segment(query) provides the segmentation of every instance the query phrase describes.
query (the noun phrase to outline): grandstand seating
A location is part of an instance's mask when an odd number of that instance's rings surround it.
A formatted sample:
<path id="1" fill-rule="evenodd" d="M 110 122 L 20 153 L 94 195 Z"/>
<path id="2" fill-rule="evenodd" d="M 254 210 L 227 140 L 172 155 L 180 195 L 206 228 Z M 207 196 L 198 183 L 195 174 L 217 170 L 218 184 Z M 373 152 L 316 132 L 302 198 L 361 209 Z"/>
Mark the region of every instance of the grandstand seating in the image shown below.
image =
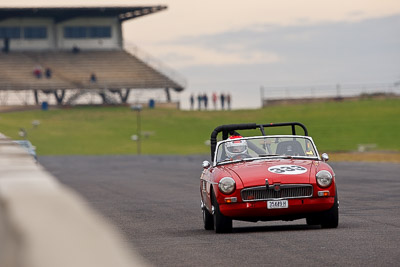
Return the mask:
<path id="1" fill-rule="evenodd" d="M 179 89 L 181 86 L 166 76 L 151 67 L 136 57 L 122 50 L 114 50 L 112 51 L 80 51 L 78 54 L 71 51 L 14 51 L 7 53 L 0 53 L 0 90 L 27 90 L 31 89 L 44 90 L 71 89 L 95 89 L 148 88 L 172 88 Z M 50 68 L 52 71 L 52 76 L 49 80 L 43 77 L 40 80 L 33 75 L 33 69 L 38 64 L 44 68 Z M 96 76 L 98 81 L 94 83 L 90 81 L 90 77 L 93 72 Z"/>

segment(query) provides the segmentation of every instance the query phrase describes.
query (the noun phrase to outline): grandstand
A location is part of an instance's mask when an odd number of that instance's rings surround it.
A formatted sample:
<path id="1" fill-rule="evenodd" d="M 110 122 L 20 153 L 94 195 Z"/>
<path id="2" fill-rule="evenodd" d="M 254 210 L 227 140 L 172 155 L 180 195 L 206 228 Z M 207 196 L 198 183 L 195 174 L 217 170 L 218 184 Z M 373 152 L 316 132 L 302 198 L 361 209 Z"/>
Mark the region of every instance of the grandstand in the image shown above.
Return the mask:
<path id="1" fill-rule="evenodd" d="M 167 101 L 170 101 L 170 89 L 180 92 L 186 85 L 185 80 L 172 74 L 164 68 L 155 68 L 134 54 L 130 53 L 123 48 L 122 23 L 127 20 L 165 10 L 167 6 L 159 6 L 135 7 L 88 7 L 66 8 L 0 8 L 0 40 L 3 40 L 3 48 L 0 54 L 0 91 L 33 91 L 36 104 L 40 104 L 39 93 L 53 94 L 58 105 L 73 104 L 82 95 L 88 93 L 95 93 L 101 96 L 104 104 L 126 103 L 131 89 L 165 89 Z M 34 67 L 39 68 L 40 78 L 34 74 Z M 50 70 L 49 77 L 46 77 L 46 69 Z M 68 91 L 74 93 L 64 94 Z"/>

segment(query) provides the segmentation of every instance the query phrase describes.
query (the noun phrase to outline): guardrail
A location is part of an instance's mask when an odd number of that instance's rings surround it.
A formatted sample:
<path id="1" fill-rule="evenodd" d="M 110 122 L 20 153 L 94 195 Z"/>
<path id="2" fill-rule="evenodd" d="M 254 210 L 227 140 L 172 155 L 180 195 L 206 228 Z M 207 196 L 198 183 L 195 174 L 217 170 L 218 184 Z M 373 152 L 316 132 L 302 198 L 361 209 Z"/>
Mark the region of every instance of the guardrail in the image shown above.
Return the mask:
<path id="1" fill-rule="evenodd" d="M 298 86 L 278 86 L 274 87 L 270 86 L 262 86 L 260 90 L 263 100 L 294 99 L 305 98 L 317 98 L 336 97 L 336 98 L 357 96 L 362 94 L 367 95 L 383 93 L 382 94 L 400 94 L 400 83 L 369 83 L 367 84 L 330 84 Z"/>
<path id="2" fill-rule="evenodd" d="M 0 133 L 0 262 L 0 266 L 17 267 L 59 267 L 80 266 L 84 267 L 127 266 L 147 266 L 148 264 L 129 248 L 118 231 L 101 216 L 97 213 L 76 193 L 60 183 L 18 145 Z"/>

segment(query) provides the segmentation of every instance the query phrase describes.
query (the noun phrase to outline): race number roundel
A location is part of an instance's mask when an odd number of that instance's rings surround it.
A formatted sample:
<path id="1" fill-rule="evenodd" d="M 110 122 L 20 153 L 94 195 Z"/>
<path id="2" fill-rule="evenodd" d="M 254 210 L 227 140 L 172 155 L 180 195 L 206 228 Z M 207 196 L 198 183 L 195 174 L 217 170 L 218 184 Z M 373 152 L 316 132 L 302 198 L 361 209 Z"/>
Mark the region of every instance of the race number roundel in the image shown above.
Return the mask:
<path id="1" fill-rule="evenodd" d="M 273 172 L 271 173 L 290 175 L 294 175 L 301 174 L 307 172 L 307 170 L 305 167 L 294 165 L 277 165 L 268 168 L 268 171 Z"/>

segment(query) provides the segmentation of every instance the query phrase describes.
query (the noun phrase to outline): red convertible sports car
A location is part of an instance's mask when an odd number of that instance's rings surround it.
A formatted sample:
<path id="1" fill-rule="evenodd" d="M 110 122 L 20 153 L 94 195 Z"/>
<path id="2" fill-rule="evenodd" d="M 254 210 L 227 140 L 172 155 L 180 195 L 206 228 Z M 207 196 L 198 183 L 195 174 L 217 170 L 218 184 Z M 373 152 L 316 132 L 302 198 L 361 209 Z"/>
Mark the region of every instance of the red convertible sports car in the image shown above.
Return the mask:
<path id="1" fill-rule="evenodd" d="M 215 229 L 216 233 L 232 232 L 232 220 L 238 220 L 255 222 L 259 221 L 282 220 L 288 221 L 305 218 L 308 225 L 320 225 L 324 228 L 337 228 L 339 220 L 338 208 L 339 204 L 335 179 L 335 174 L 330 166 L 326 162 L 329 156 L 325 153 L 320 156 L 311 137 L 303 124 L 296 122 L 289 123 L 253 124 L 236 124 L 219 126 L 211 133 L 211 155 L 212 163 L 203 161 L 203 170 L 200 179 L 201 206 L 203 214 L 204 227 L 207 231 Z M 265 131 L 271 127 L 291 127 L 292 135 L 266 135 Z M 256 129 L 261 130 L 261 136 L 244 137 L 236 131 Z M 297 135 L 295 130 L 300 127 L 304 131 L 304 135 Z M 222 141 L 217 142 L 218 133 L 222 133 Z"/>

